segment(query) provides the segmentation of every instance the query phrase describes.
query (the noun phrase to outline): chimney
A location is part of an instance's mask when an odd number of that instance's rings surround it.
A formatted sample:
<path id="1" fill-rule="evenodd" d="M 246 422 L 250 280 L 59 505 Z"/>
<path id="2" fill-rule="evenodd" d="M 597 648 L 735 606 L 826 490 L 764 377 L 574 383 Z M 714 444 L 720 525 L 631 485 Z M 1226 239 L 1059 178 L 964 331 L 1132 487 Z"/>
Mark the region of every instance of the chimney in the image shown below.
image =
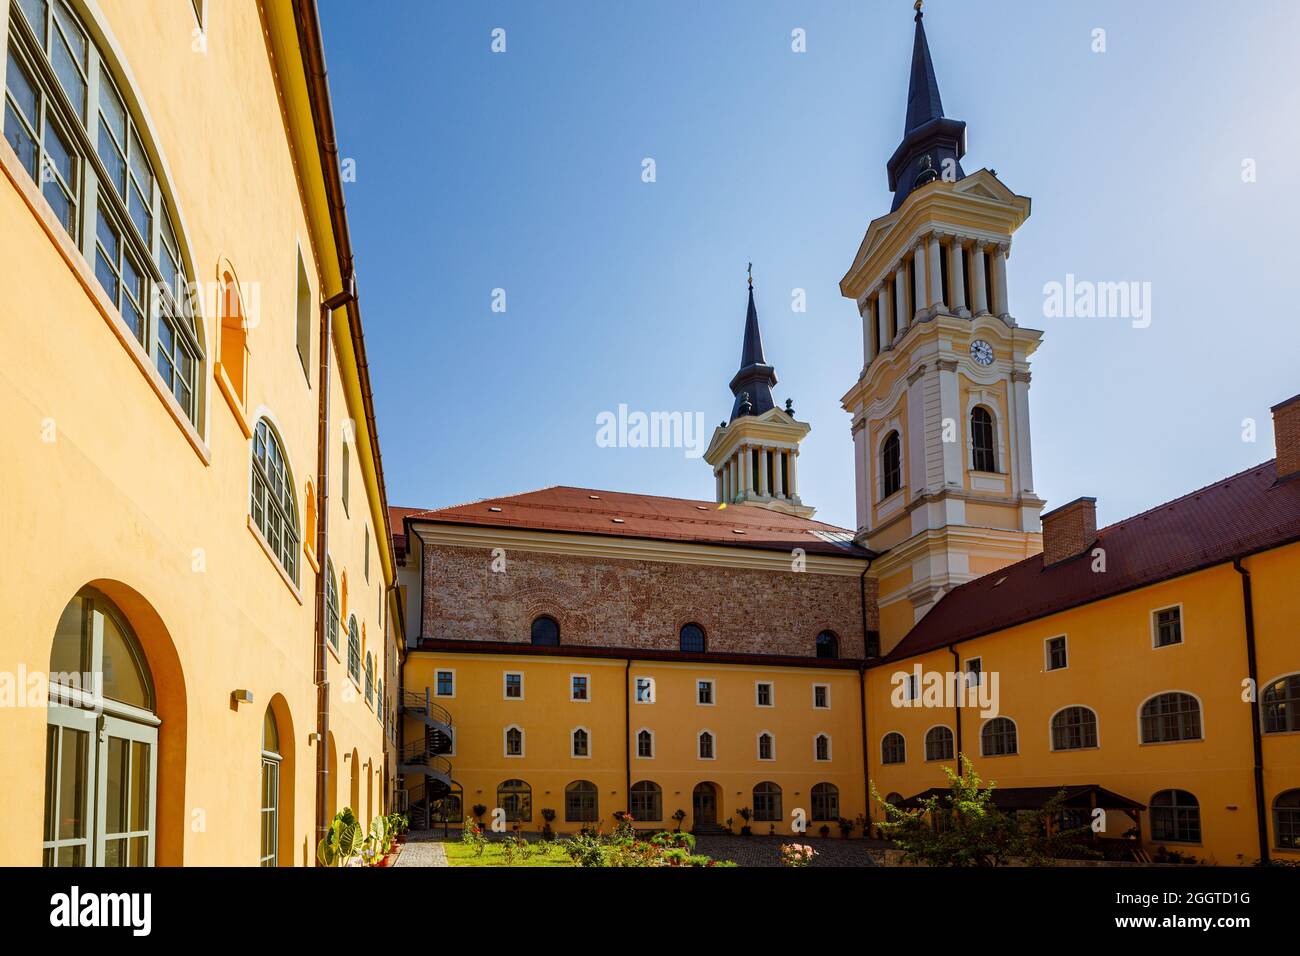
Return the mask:
<path id="1" fill-rule="evenodd" d="M 1043 551 L 1044 566 L 1050 566 L 1082 553 L 1097 540 L 1096 515 L 1096 499 L 1091 497 L 1081 497 L 1042 515 Z"/>
<path id="2" fill-rule="evenodd" d="M 1296 395 L 1271 409 L 1273 416 L 1276 450 L 1276 476 L 1279 481 L 1290 479 L 1300 475 L 1300 395 Z"/>

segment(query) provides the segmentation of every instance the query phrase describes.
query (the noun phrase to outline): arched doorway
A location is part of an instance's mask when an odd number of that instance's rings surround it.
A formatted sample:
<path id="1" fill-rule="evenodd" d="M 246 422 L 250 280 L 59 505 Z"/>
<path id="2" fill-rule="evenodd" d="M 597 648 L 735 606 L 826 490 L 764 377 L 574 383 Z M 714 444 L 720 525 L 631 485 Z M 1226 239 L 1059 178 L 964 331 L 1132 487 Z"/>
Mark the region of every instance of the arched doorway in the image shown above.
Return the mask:
<path id="1" fill-rule="evenodd" d="M 47 723 L 45 816 L 42 859 L 45 866 L 152 866 L 157 858 L 157 819 L 160 720 L 153 676 L 144 648 L 123 611 L 102 591 L 87 586 L 66 605 L 57 624 L 51 652 Z"/>
<path id="2" fill-rule="evenodd" d="M 259 860 L 261 866 L 294 866 L 295 787 L 296 777 L 294 726 L 287 702 L 281 694 L 274 694 L 263 716 L 261 753 L 262 767 L 260 801 L 262 806 Z"/>
<path id="3" fill-rule="evenodd" d="M 716 826 L 719 812 L 719 789 L 715 783 L 703 782 L 696 785 L 692 797 L 692 820 L 693 826 Z"/>

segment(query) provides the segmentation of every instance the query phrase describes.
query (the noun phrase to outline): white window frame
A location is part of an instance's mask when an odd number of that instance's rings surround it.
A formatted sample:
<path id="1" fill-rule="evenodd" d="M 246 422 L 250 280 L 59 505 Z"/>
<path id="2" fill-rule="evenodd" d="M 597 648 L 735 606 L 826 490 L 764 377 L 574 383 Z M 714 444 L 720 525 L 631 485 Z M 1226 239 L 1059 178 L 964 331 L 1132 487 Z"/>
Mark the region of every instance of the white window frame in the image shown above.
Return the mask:
<path id="1" fill-rule="evenodd" d="M 769 730 L 760 730 L 756 736 L 756 759 L 763 763 L 776 761 L 776 735 Z M 766 758 L 762 756 L 762 745 L 761 741 L 763 736 L 767 736 L 771 742 L 771 756 Z"/>
<path id="2" fill-rule="evenodd" d="M 452 668 L 435 668 L 433 687 L 433 695 L 435 698 L 450 699 L 454 699 L 457 695 L 457 680 L 456 669 Z M 439 675 L 443 673 L 449 673 L 451 677 L 452 692 L 449 694 L 443 694 L 439 692 Z"/>
<path id="3" fill-rule="evenodd" d="M 1073 753 L 1083 751 L 1100 750 L 1102 746 L 1100 728 L 1100 715 L 1096 709 L 1090 705 L 1081 703 L 1070 703 L 1058 708 L 1048 717 L 1048 733 L 1049 753 Z M 1054 744 L 1053 724 L 1056 716 L 1064 711 L 1076 707 L 1086 709 L 1093 713 L 1096 730 L 1096 744 L 1090 747 L 1070 748 L 1057 748 Z M 1202 727 L 1204 733 L 1204 725 Z"/>
<path id="4" fill-rule="evenodd" d="M 516 724 L 509 724 L 503 730 L 503 756 L 508 759 L 519 759 L 524 757 L 526 753 L 526 735 L 524 729 Z M 508 735 L 511 730 L 518 730 L 520 737 L 520 751 L 517 755 L 509 753 L 508 740 Z"/>
<path id="5" fill-rule="evenodd" d="M 591 703 L 592 697 L 592 683 L 590 674 L 570 674 L 570 702 Z M 585 679 L 586 697 L 576 697 L 574 693 L 574 681 L 579 678 Z"/>
<path id="6" fill-rule="evenodd" d="M 502 678 L 503 682 L 502 687 L 503 700 L 510 701 L 521 701 L 525 699 L 525 683 L 524 672 L 520 671 L 503 671 Z M 509 677 L 519 677 L 519 696 L 513 696 L 509 694 Z"/>
<path id="7" fill-rule="evenodd" d="M 1067 633 L 1053 635 L 1044 639 L 1044 672 L 1054 672 L 1069 669 L 1069 664 L 1070 656 Z M 1051 667 L 1051 642 L 1058 639 L 1064 642 L 1064 646 L 1066 662 L 1062 667 Z"/>
<path id="8" fill-rule="evenodd" d="M 1153 650 L 1161 650 L 1172 647 L 1184 646 L 1187 642 L 1184 611 L 1182 602 L 1172 603 L 1151 609 L 1149 615 L 1151 635 L 1151 646 Z M 1158 633 L 1157 617 L 1159 613 L 1174 609 L 1178 610 L 1179 630 L 1179 641 L 1171 644 L 1161 645 L 1157 644 Z"/>
<path id="9" fill-rule="evenodd" d="M 812 686 L 812 707 L 816 710 L 828 710 L 832 708 L 831 687 L 830 683 L 814 683 Z M 820 707 L 817 703 L 817 692 L 819 688 L 825 690 L 825 705 Z"/>
<path id="10" fill-rule="evenodd" d="M 716 706 L 717 702 L 717 688 L 715 679 L 696 678 L 696 706 Z M 710 699 L 707 703 L 700 700 L 700 690 L 702 686 L 707 684 L 709 688 L 709 695 Z"/>
<path id="11" fill-rule="evenodd" d="M 633 700 L 635 704 L 642 705 L 653 705 L 656 701 L 656 681 L 654 677 L 640 676 L 633 676 Z M 641 685 L 642 681 L 646 682 L 648 693 L 647 698 L 643 700 L 640 693 Z"/>
<path id="12" fill-rule="evenodd" d="M 570 751 L 569 756 L 573 759 L 591 759 L 593 747 L 593 736 L 590 728 L 580 725 L 570 729 Z M 587 741 L 587 754 L 579 754 L 575 753 L 574 736 L 578 731 L 585 732 Z"/>
<path id="13" fill-rule="evenodd" d="M 637 759 L 655 759 L 656 753 L 656 736 L 654 731 L 647 727 L 641 727 L 636 731 L 635 749 Z M 650 739 L 650 755 L 640 755 L 639 739 L 642 733 L 648 734 Z"/>
<path id="14" fill-rule="evenodd" d="M 981 758 L 993 759 L 1007 757 L 1015 757 L 1020 755 L 1019 744 L 1020 737 L 1018 723 L 1015 719 L 1011 718 L 1004 714 L 999 714 L 995 717 L 991 717 L 983 721 L 979 727 L 979 749 Z M 1016 749 L 1008 753 L 992 754 L 985 751 L 984 744 L 984 730 L 991 721 L 1000 719 L 1005 719 L 1011 723 L 1015 732 Z M 1049 746 L 1050 744 L 1050 721 L 1049 723 Z"/>
<path id="15" fill-rule="evenodd" d="M 813 735 L 813 759 L 815 763 L 827 763 L 833 761 L 832 735 L 825 732 L 819 732 Z M 826 741 L 826 751 L 827 755 L 824 759 L 817 756 L 817 740 L 823 737 Z"/>
<path id="16" fill-rule="evenodd" d="M 963 664 L 963 673 L 965 676 L 966 686 L 978 688 L 982 685 L 984 674 L 982 656 L 977 655 L 966 660 Z M 978 665 L 978 670 L 972 672 L 971 667 L 972 663 Z M 972 675 L 978 675 L 978 678 L 973 683 L 970 679 Z"/>
<path id="17" fill-rule="evenodd" d="M 772 708 L 776 707 L 775 694 L 775 685 L 774 681 L 759 680 L 755 682 L 755 707 Z M 767 686 L 769 690 L 769 703 L 765 704 L 760 702 L 759 693 L 759 688 L 763 686 Z"/>
<path id="18" fill-rule="evenodd" d="M 717 759 L 718 747 L 718 739 L 716 734 L 710 728 L 703 728 L 697 732 L 696 749 L 696 756 L 697 760 L 713 761 Z M 712 745 L 712 755 L 707 757 L 701 755 L 700 741 L 705 734 L 709 734 Z"/>

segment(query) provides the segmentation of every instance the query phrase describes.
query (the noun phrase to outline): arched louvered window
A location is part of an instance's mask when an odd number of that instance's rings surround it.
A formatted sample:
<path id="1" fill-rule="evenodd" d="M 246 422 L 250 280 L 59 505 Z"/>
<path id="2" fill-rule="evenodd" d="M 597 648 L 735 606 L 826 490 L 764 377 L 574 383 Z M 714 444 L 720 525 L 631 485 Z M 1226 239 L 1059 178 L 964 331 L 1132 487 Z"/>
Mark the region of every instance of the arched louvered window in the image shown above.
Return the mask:
<path id="1" fill-rule="evenodd" d="M 682 652 L 693 653 L 704 653 L 706 649 L 706 642 L 704 630 L 698 624 L 688 623 L 681 628 L 679 636 L 679 647 Z"/>
<path id="2" fill-rule="evenodd" d="M 901 489 L 901 443 L 898 431 L 893 431 L 887 436 L 882 445 L 881 455 L 882 471 L 882 500 L 891 496 Z"/>
<path id="3" fill-rule="evenodd" d="M 598 808 L 598 792 L 594 783 L 584 780 L 578 780 L 567 785 L 565 789 L 565 822 L 594 823 L 599 819 Z"/>
<path id="4" fill-rule="evenodd" d="M 782 806 L 782 788 L 777 784 L 770 781 L 764 781 L 757 784 L 753 789 L 753 819 L 757 822 L 779 822 L 783 819 Z"/>
<path id="5" fill-rule="evenodd" d="M 881 745 L 881 760 L 883 764 L 900 764 L 905 762 L 905 755 L 906 749 L 904 736 L 896 732 L 890 732 L 883 737 Z"/>
<path id="6" fill-rule="evenodd" d="M 986 757 L 995 756 L 1013 755 L 1018 753 L 1018 741 L 1016 724 L 1010 719 L 1003 716 L 987 720 L 981 731 L 981 755 Z"/>
<path id="7" fill-rule="evenodd" d="M 1202 739 L 1200 704 L 1194 696 L 1180 692 L 1170 692 L 1153 696 L 1142 705 L 1140 719 L 1141 739 L 1142 743 L 1153 743 L 1198 740 Z"/>
<path id="8" fill-rule="evenodd" d="M 1094 711 L 1085 706 L 1071 706 L 1058 711 L 1051 719 L 1051 736 L 1052 750 L 1057 751 L 1094 748 L 1098 746 L 1097 718 Z"/>
<path id="9" fill-rule="evenodd" d="M 1260 698 L 1264 733 L 1282 733 L 1300 731 L 1300 674 L 1293 674 L 1278 679 L 1266 686 Z"/>
<path id="10" fill-rule="evenodd" d="M 985 407 L 977 406 L 972 410 L 970 420 L 972 455 L 972 466 L 975 471 L 997 473 L 995 428 L 991 413 Z"/>
<path id="11" fill-rule="evenodd" d="M 533 620 L 531 627 L 531 644 L 541 646 L 558 646 L 560 642 L 559 624 L 552 618 L 544 615 Z"/>
<path id="12" fill-rule="evenodd" d="M 816 821 L 837 821 L 840 816 L 838 787 L 831 783 L 819 783 L 814 785 L 811 791 L 811 820 Z"/>
<path id="13" fill-rule="evenodd" d="M 297 509 L 284 452 L 278 436 L 268 420 L 264 418 L 257 422 L 253 440 L 251 494 L 251 516 L 271 551 L 290 579 L 297 584 L 299 537 Z"/>
<path id="14" fill-rule="evenodd" d="M 1150 815 L 1151 837 L 1153 841 L 1201 843 L 1201 822 L 1198 802 L 1195 796 L 1186 791 L 1171 789 L 1157 792 L 1150 800 Z"/>
<path id="15" fill-rule="evenodd" d="M 925 760 L 930 761 L 952 759 L 954 754 L 954 739 L 952 731 L 947 726 L 936 726 L 927 731 L 925 738 Z"/>

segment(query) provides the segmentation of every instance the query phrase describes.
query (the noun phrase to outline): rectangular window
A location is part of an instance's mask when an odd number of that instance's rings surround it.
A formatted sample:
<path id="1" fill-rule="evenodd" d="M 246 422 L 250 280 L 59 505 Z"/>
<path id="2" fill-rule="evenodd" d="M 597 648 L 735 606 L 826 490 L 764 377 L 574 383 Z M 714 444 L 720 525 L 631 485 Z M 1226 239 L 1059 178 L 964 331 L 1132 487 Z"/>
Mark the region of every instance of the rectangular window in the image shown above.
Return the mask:
<path id="1" fill-rule="evenodd" d="M 815 684 L 813 687 L 813 706 L 817 709 L 829 709 L 830 705 L 830 690 L 829 685 L 821 684 Z"/>
<path id="2" fill-rule="evenodd" d="M 774 695 L 772 682 L 758 682 L 756 685 L 756 705 L 762 707 L 769 707 L 774 706 Z"/>
<path id="3" fill-rule="evenodd" d="M 1154 612 L 1154 646 L 1158 648 L 1182 643 L 1181 618 L 1181 606 L 1175 606 Z"/>
<path id="4" fill-rule="evenodd" d="M 504 676 L 504 695 L 505 699 L 519 700 L 523 698 L 523 674 L 518 672 L 507 672 Z"/>
<path id="5" fill-rule="evenodd" d="M 1049 638 L 1046 642 L 1046 667 L 1048 671 L 1066 668 L 1068 664 L 1067 649 L 1067 640 L 1065 636 Z"/>
<path id="6" fill-rule="evenodd" d="M 920 694 L 919 685 L 919 679 L 916 674 L 906 674 L 904 687 L 905 693 L 905 700 L 910 702 L 919 699 Z"/>
<path id="7" fill-rule="evenodd" d="M 589 675 L 571 675 L 571 701 L 590 701 L 589 682 Z"/>
<path id="8" fill-rule="evenodd" d="M 645 677 L 637 677 L 635 680 L 635 702 L 641 704 L 653 703 L 655 699 L 655 688 L 653 679 Z"/>
<path id="9" fill-rule="evenodd" d="M 968 660 L 965 667 L 967 676 L 967 686 L 977 688 L 980 686 L 982 678 L 982 658 L 975 657 Z"/>
<path id="10" fill-rule="evenodd" d="M 297 260 L 296 327 L 296 343 L 301 365 L 309 386 L 311 382 L 310 366 L 311 356 L 311 336 L 312 304 L 313 298 L 301 250 L 299 250 Z"/>
<path id="11" fill-rule="evenodd" d="M 454 671 L 448 670 L 439 670 L 436 674 L 436 696 L 443 697 L 451 697 L 455 695 L 454 678 Z"/>
<path id="12" fill-rule="evenodd" d="M 713 705 L 714 701 L 714 681 L 710 680 L 699 680 L 697 683 L 697 703 L 701 705 Z"/>

